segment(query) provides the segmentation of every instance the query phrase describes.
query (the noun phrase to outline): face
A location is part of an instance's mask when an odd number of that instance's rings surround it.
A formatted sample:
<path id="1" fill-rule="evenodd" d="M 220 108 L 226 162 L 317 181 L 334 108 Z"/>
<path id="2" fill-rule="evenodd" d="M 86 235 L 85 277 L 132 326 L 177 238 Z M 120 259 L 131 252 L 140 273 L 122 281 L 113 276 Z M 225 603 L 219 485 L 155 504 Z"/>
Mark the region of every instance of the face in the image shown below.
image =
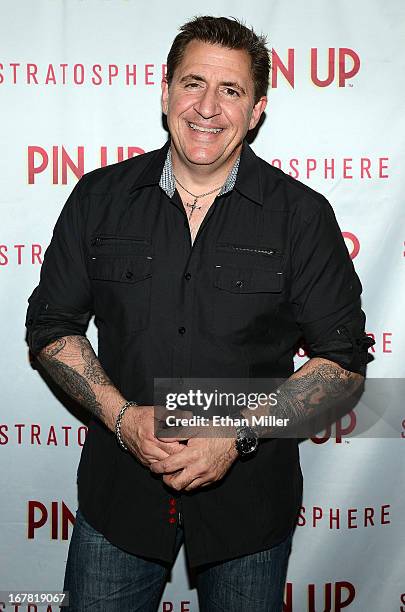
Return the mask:
<path id="1" fill-rule="evenodd" d="M 213 170 L 230 165 L 239 153 L 244 138 L 247 132 L 256 126 L 268 100 L 264 97 L 254 104 L 254 85 L 251 73 L 249 54 L 243 50 L 233 50 L 220 46 L 192 40 L 186 47 L 183 59 L 176 69 L 169 88 L 167 82 L 162 82 L 162 110 L 166 115 L 175 156 L 179 162 L 191 168 L 204 165 Z"/>

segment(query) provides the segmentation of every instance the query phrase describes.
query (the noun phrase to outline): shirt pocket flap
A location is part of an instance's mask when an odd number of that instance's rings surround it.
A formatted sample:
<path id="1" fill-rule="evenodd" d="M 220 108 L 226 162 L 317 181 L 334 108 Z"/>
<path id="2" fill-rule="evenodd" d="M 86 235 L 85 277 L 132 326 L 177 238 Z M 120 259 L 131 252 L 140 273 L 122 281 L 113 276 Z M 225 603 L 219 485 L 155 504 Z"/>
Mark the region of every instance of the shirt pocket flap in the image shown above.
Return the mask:
<path id="1" fill-rule="evenodd" d="M 90 277 L 95 280 L 114 281 L 128 283 L 135 283 L 152 275 L 152 256 L 114 256 L 112 257 L 102 256 L 91 258 L 90 269 Z"/>
<path id="2" fill-rule="evenodd" d="M 281 271 L 267 270 L 255 268 L 245 268 L 229 266 L 216 266 L 215 271 L 214 285 L 218 288 L 229 292 L 241 294 L 246 293 L 278 293 L 282 291 L 283 283 L 283 274 Z"/>

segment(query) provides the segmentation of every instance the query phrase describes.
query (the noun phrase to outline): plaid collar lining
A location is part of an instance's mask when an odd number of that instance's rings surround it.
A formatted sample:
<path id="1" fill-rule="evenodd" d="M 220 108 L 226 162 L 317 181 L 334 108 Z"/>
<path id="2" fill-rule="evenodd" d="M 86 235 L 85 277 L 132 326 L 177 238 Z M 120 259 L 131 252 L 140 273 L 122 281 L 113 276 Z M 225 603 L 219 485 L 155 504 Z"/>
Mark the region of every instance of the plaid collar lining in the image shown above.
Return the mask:
<path id="1" fill-rule="evenodd" d="M 169 148 L 166 158 L 162 173 L 160 178 L 159 185 L 171 199 L 176 189 L 174 176 L 172 163 L 171 148 Z M 222 195 L 232 190 L 235 185 L 239 167 L 240 157 L 238 157 L 218 195 Z"/>

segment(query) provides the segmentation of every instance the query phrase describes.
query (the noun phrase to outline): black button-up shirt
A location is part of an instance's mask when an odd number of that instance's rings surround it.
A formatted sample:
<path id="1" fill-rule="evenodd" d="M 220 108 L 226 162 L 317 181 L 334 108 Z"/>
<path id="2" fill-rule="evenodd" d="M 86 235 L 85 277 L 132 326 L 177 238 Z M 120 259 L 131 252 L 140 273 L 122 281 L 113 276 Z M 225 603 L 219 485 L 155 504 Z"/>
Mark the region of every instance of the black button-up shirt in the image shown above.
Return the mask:
<path id="1" fill-rule="evenodd" d="M 94 313 L 99 339 L 98 358 L 110 378 L 124 396 L 146 406 L 153 403 L 153 377 L 206 377 L 243 378 L 288 377 L 294 372 L 293 357 L 300 339 L 304 338 L 309 355 L 328 358 L 350 370 L 365 374 L 367 339 L 364 333 L 365 316 L 360 306 L 361 284 L 355 272 L 332 209 L 326 198 L 263 161 L 244 143 L 234 188 L 217 196 L 204 219 L 192 246 L 186 213 L 176 190 L 171 197 L 160 185 L 170 143 L 161 149 L 87 174 L 77 184 L 60 215 L 43 262 L 40 283 L 30 296 L 26 322 L 28 343 L 34 355 L 57 338 L 74 334 L 85 334 L 89 320 Z M 173 561 L 176 521 L 171 522 L 174 500 L 181 500 L 186 547 L 191 566 L 223 560 L 263 550 L 281 541 L 293 527 L 301 500 L 302 484 L 297 440 L 291 439 L 262 440 L 257 453 L 246 461 L 236 460 L 222 481 L 200 490 L 177 493 L 120 447 L 113 433 L 94 417 L 90 423 L 78 470 L 79 504 L 86 519 L 112 543 L 132 553 L 169 562 Z"/>

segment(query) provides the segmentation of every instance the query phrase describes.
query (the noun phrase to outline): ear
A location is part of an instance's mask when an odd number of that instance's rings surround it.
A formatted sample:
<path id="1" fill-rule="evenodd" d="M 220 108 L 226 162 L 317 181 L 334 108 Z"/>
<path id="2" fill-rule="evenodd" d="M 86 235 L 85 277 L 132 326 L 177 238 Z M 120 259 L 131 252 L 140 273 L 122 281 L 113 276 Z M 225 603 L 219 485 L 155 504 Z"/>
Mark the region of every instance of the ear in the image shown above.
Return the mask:
<path id="1" fill-rule="evenodd" d="M 163 114 L 167 115 L 168 109 L 169 90 L 169 86 L 166 77 L 162 79 L 161 86 L 161 105 Z"/>
<path id="2" fill-rule="evenodd" d="M 267 98 L 268 97 L 264 96 L 259 99 L 259 100 L 254 106 L 253 108 L 251 117 L 249 125 L 249 130 L 254 129 L 258 123 L 262 114 L 264 111 L 267 105 Z"/>

